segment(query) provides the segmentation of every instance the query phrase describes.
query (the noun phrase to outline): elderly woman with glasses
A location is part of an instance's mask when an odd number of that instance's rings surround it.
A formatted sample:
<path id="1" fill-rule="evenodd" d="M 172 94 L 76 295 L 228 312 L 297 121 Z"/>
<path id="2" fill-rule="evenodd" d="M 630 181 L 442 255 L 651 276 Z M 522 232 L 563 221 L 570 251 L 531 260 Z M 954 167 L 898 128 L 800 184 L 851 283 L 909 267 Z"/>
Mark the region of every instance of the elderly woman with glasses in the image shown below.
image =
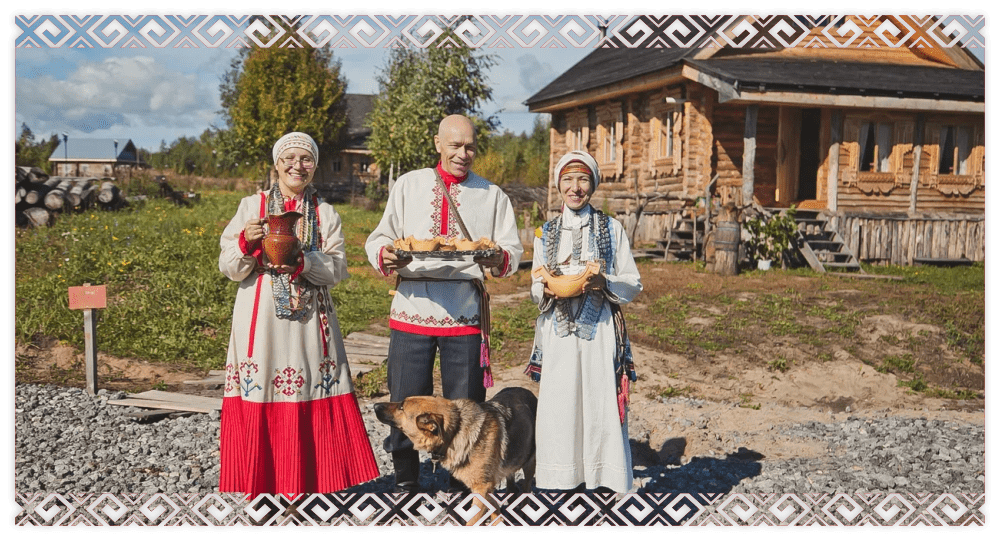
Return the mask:
<path id="1" fill-rule="evenodd" d="M 319 201 L 312 183 L 319 155 L 315 141 L 308 134 L 293 131 L 278 140 L 272 151 L 277 179 L 270 190 L 243 198 L 235 215 L 222 234 L 219 267 L 223 274 L 239 283 L 228 350 L 220 439 L 221 455 L 220 492 L 243 492 L 254 498 L 257 494 L 333 492 L 374 479 L 378 471 L 353 388 L 342 336 L 328 289 L 348 277 L 342 221 L 331 205 Z M 293 211 L 302 215 L 294 228 L 301 251 L 293 265 L 272 265 L 262 247 L 268 216 Z"/>
<path id="2" fill-rule="evenodd" d="M 558 160 L 553 181 L 563 201 L 562 213 L 535 231 L 531 296 L 541 312 L 536 320 L 535 343 L 527 373 L 540 384 L 536 426 L 536 485 L 541 490 L 608 489 L 622 493 L 631 491 L 633 481 L 627 422 L 629 383 L 635 380 L 631 350 L 620 305 L 630 302 L 643 289 L 623 225 L 591 206 L 590 201 L 601 179 L 596 160 L 586 152 L 572 151 Z M 564 291 L 555 284 L 562 276 L 580 276 L 582 287 L 575 291 Z M 588 262 L 600 271 L 587 274 Z"/>

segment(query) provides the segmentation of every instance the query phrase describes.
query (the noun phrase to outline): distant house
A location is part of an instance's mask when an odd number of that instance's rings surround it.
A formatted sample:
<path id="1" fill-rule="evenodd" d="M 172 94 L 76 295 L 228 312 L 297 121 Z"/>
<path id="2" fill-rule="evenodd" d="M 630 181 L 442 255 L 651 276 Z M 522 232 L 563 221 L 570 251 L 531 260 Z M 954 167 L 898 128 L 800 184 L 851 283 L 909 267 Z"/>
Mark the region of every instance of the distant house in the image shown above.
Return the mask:
<path id="1" fill-rule="evenodd" d="M 83 177 L 114 177 L 124 170 L 149 167 L 141 159 L 133 142 L 129 139 L 124 140 L 70 137 L 61 141 L 47 160 L 53 164 L 54 176 Z"/>
<path id="2" fill-rule="evenodd" d="M 586 149 L 598 159 L 603 180 L 593 199 L 595 205 L 619 217 L 638 241 L 664 242 L 708 201 L 717 210 L 722 206 L 808 209 L 861 260 L 908 265 L 922 259 L 985 259 L 985 77 L 983 64 L 964 47 L 937 47 L 925 33 L 920 47 L 842 48 L 829 44 L 829 27 L 815 27 L 801 43 L 828 43 L 828 47 L 760 48 L 700 47 L 720 28 L 714 28 L 693 48 L 598 48 L 527 100 L 531 112 L 551 113 L 551 165 L 570 149 Z M 872 38 L 876 24 L 847 17 L 840 22 L 866 31 L 859 41 Z M 553 188 L 548 197 L 548 213 L 558 212 L 560 199 Z"/>
<path id="3" fill-rule="evenodd" d="M 335 155 L 321 158 L 321 170 L 314 183 L 321 193 L 332 199 L 343 199 L 354 193 L 363 193 L 368 182 L 379 180 L 379 170 L 372 157 L 371 152 L 367 147 L 367 140 L 371 133 L 371 129 L 365 126 L 365 119 L 372 110 L 374 95 L 358 94 L 345 94 L 345 103 L 348 123 L 346 147 Z"/>

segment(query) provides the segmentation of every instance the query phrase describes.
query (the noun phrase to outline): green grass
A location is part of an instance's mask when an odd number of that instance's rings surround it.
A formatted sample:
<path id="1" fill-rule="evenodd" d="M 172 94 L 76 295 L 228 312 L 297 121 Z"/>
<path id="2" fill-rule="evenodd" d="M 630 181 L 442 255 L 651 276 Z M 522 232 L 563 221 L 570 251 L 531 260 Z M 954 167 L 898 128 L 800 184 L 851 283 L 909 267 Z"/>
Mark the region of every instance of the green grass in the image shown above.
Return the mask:
<path id="1" fill-rule="evenodd" d="M 159 198 L 118 212 L 62 213 L 52 227 L 15 231 L 15 338 L 25 344 L 43 336 L 83 347 L 82 312 L 68 309 L 68 287 L 88 283 L 107 286 L 107 308 L 98 311 L 98 351 L 104 353 L 201 368 L 221 368 L 224 364 L 237 286 L 218 271 L 219 241 L 222 230 L 234 214 L 243 194 L 226 192 L 204 192 L 199 203 L 183 209 Z M 377 278 L 356 273 L 331 290 L 344 334 L 367 327 L 371 321 L 386 318 L 389 303 L 388 284 Z M 339 206 L 347 239 L 365 237 L 378 221 L 379 213 Z M 368 266 L 359 243 L 348 240 L 348 258 L 350 266 Z"/>

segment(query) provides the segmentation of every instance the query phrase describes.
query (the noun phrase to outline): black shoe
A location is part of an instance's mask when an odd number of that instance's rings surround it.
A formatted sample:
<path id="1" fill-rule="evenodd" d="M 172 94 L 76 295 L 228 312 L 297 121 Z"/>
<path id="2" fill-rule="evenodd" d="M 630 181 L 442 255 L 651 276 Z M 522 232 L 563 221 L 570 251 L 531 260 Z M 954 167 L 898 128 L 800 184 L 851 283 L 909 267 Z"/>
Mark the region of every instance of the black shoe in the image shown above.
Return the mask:
<path id="1" fill-rule="evenodd" d="M 418 482 L 412 481 L 403 481 L 395 484 L 394 491 L 396 493 L 414 493 L 422 491 Z"/>
<path id="2" fill-rule="evenodd" d="M 419 456 L 418 452 L 412 449 L 392 451 L 392 461 L 395 474 L 395 484 L 397 492 L 413 492 L 419 490 L 420 486 L 418 482 L 419 476 Z"/>

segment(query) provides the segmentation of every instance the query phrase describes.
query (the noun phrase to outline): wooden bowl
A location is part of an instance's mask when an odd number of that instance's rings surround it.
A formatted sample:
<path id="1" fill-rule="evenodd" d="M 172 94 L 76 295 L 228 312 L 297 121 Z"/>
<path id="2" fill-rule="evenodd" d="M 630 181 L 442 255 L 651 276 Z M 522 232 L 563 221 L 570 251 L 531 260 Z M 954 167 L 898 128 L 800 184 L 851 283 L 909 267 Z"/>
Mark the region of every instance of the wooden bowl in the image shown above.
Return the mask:
<path id="1" fill-rule="evenodd" d="M 540 267 L 532 272 L 532 276 L 541 277 L 545 285 L 559 298 L 569 298 L 578 296 L 582 294 L 584 285 L 590 277 L 600 272 L 600 263 L 596 261 L 589 261 L 586 265 L 586 269 L 581 273 L 573 275 L 564 275 L 554 276 L 544 267 Z"/>

